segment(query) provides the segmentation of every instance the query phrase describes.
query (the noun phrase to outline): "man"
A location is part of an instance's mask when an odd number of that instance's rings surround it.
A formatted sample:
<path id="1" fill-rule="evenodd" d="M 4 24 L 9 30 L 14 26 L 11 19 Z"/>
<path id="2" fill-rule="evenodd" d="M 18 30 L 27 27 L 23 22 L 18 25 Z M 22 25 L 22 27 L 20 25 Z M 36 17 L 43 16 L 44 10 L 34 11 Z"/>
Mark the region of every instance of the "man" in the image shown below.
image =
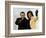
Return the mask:
<path id="1" fill-rule="evenodd" d="M 30 26 L 28 26 L 27 21 L 27 19 L 25 17 L 25 13 L 23 12 L 21 12 L 20 15 L 22 17 L 18 18 L 17 19 L 15 23 L 17 26 L 18 24 L 18 29 L 30 29 Z"/>

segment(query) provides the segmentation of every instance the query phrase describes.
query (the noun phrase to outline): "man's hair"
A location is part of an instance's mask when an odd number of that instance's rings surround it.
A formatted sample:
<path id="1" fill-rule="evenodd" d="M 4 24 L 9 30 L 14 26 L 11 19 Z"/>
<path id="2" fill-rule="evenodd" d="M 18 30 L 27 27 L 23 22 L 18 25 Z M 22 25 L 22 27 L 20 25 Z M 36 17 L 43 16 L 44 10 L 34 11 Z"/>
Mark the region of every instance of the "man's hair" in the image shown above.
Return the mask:
<path id="1" fill-rule="evenodd" d="M 31 13 L 32 16 L 34 16 L 32 11 L 28 11 L 27 14 L 28 19 L 29 18 L 28 14 Z"/>
<path id="2" fill-rule="evenodd" d="M 22 12 L 19 14 L 24 13 L 24 14 L 26 13 Z"/>

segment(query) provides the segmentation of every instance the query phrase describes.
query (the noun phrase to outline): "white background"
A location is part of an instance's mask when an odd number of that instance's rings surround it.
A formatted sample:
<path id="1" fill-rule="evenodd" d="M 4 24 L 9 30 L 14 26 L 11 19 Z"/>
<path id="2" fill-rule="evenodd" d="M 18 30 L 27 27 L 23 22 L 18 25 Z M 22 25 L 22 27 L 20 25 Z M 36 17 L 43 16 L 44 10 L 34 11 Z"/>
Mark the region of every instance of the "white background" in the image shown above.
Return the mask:
<path id="1" fill-rule="evenodd" d="M 5 8 L 4 7 L 5 7 L 5 0 L 0 0 L 0 38 L 5 38 Z M 40 36 L 25 36 L 25 37 L 15 37 L 15 38 L 46 38 L 46 35 L 40 35 Z M 24 2 L 42 2 L 42 3 L 45 2 L 46 3 L 46 0 L 19 0 L 19 1 L 24 1 Z M 45 28 L 45 34 L 46 34 L 46 28 Z M 45 13 L 45 16 L 46 16 L 46 13 Z M 46 7 L 46 5 L 45 6 Z M 45 18 L 46 19 L 46 17 Z M 18 0 L 17 0 L 18 1 Z M 45 9 L 46 9 L 46 8 Z M 45 11 L 46 12 L 46 11 Z M 45 20 L 46 21 L 46 20 Z M 46 24 L 45 25 L 46 25 Z M 45 26 L 46 27 L 46 26 Z"/>

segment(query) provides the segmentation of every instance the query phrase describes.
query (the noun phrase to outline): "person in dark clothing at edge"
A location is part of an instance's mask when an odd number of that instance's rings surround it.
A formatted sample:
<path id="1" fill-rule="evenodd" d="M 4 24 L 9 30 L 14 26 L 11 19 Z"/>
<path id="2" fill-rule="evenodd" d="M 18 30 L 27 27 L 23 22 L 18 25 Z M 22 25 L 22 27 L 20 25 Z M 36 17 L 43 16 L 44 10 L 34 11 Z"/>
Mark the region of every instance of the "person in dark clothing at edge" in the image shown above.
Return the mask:
<path id="1" fill-rule="evenodd" d="M 19 30 L 24 29 L 31 29 L 26 18 L 25 19 L 25 14 L 26 13 L 22 12 L 20 14 L 21 17 L 16 19 L 16 20 L 15 24 L 19 26 L 18 27 Z"/>

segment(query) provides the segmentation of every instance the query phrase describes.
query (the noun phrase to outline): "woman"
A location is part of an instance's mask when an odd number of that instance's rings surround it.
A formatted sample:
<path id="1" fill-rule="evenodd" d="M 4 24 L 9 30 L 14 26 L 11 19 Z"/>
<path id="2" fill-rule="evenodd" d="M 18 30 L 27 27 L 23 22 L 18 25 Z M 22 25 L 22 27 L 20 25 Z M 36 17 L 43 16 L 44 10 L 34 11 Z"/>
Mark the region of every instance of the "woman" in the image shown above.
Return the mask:
<path id="1" fill-rule="evenodd" d="M 31 27 L 29 28 L 35 29 L 36 25 L 35 26 L 37 19 L 38 21 L 38 10 L 36 10 L 35 13 L 36 17 L 34 16 L 32 11 L 28 11 L 27 13 L 28 21 L 28 25 Z"/>

